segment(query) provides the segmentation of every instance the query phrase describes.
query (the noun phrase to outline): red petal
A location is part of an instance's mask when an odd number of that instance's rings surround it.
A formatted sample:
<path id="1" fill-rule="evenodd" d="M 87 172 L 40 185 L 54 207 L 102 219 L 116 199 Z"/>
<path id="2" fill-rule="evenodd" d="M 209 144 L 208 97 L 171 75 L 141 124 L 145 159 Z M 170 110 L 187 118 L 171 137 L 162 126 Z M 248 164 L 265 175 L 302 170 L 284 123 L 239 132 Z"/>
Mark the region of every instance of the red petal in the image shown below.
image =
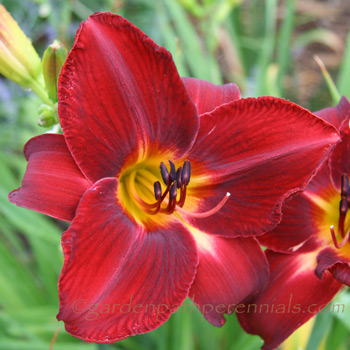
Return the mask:
<path id="1" fill-rule="evenodd" d="M 181 156 L 192 146 L 199 127 L 199 121 L 196 109 L 189 97 L 178 74 L 170 53 L 157 45 L 143 33 L 126 20 L 116 15 L 104 13 L 91 16 L 81 27 L 76 37 L 76 41 L 61 72 L 59 86 L 59 115 L 68 146 L 82 171 L 94 182 L 104 177 L 116 176 L 125 162 L 133 162 L 148 155 L 166 151 L 173 154 L 174 159 Z"/>
<path id="2" fill-rule="evenodd" d="M 273 228 L 280 220 L 282 202 L 292 193 L 305 188 L 310 178 L 325 158 L 328 152 L 339 139 L 335 129 L 299 106 L 277 98 L 264 97 L 257 99 L 241 99 L 215 109 L 212 113 L 202 116 L 199 135 L 189 157 L 193 168 L 192 194 L 200 199 L 197 211 L 202 212 L 215 207 L 229 191 L 231 196 L 219 212 L 207 218 L 196 219 L 188 217 L 192 224 L 203 231 L 221 235 L 233 236 L 256 235 Z"/>
<path id="3" fill-rule="evenodd" d="M 347 98 L 346 97 L 342 97 L 340 101 L 336 107 L 329 107 L 316 112 L 314 114 L 340 129 L 342 124 L 349 121 L 350 115 L 350 104 Z"/>
<path id="4" fill-rule="evenodd" d="M 130 219 L 124 212 L 116 200 L 117 182 L 116 178 L 106 178 L 98 182 L 84 195 L 78 208 L 77 214 L 68 231 L 63 234 L 62 243 L 65 260 L 59 283 L 60 305 L 59 320 L 63 320 L 69 333 L 90 342 L 113 342 L 135 334 L 142 333 L 152 330 L 167 320 L 172 312 L 178 308 L 186 297 L 195 275 L 198 260 L 195 243 L 189 232 L 178 222 L 171 222 L 168 226 L 159 227 L 150 232 Z"/>
<path id="5" fill-rule="evenodd" d="M 27 169 L 23 179 L 22 186 L 9 194 L 9 200 L 16 205 L 43 213 L 62 220 L 68 221 L 72 220 L 79 202 L 83 194 L 90 186 L 89 182 L 85 178 L 74 161 L 68 149 L 63 135 L 55 134 L 44 134 L 29 140 L 24 149 L 25 156 L 28 162 Z"/>
<path id="6" fill-rule="evenodd" d="M 350 242 L 342 248 L 338 250 L 332 247 L 328 247 L 324 249 L 318 254 L 317 259 L 318 265 L 315 272 L 320 279 L 326 270 L 330 271 L 335 279 L 344 284 L 350 287 Z"/>
<path id="7" fill-rule="evenodd" d="M 323 203 L 332 203 L 333 199 L 339 195 L 331 184 L 329 170 L 326 162 L 309 184 L 306 190 L 285 202 L 282 208 L 283 215 L 281 223 L 273 230 L 262 235 L 258 239 L 261 244 L 277 252 L 290 252 L 298 249 L 305 241 L 309 241 L 301 248 L 304 252 L 316 249 L 322 245 L 327 244 L 331 241 L 330 222 L 328 227 L 325 218 L 326 218 L 330 207 L 333 210 L 332 206 L 327 207 L 323 207 Z"/>
<path id="8" fill-rule="evenodd" d="M 253 238 L 235 238 L 233 239 L 208 235 L 197 230 L 191 230 L 195 239 L 196 239 L 199 258 L 196 277 L 190 291 L 189 295 L 206 319 L 214 325 L 220 327 L 225 323 L 224 313 L 232 313 L 237 305 L 249 296 L 255 295 L 266 286 L 269 278 L 267 261 L 257 241 Z"/>
<path id="9" fill-rule="evenodd" d="M 256 298 L 251 301 L 242 308 L 242 313 L 237 312 L 238 318 L 245 331 L 252 334 L 257 334 L 261 336 L 265 342 L 262 348 L 264 350 L 274 349 L 298 328 L 316 314 L 329 303 L 342 286 L 339 282 L 334 279 L 331 274 L 326 273 L 321 281 L 315 276 L 314 269 L 316 265 L 316 253 L 286 255 L 267 251 L 267 255 L 270 266 L 271 279 L 267 289 Z"/>
<path id="10" fill-rule="evenodd" d="M 341 180 L 341 176 L 345 173 L 350 175 L 350 164 L 349 160 L 350 150 L 350 133 L 349 126 L 347 123 L 341 132 L 341 136 L 342 142 L 336 146 L 329 160 L 329 163 L 331 171 L 332 181 L 335 187 L 340 193 Z"/>
<path id="11" fill-rule="evenodd" d="M 194 78 L 181 78 L 192 100 L 195 104 L 197 108 L 199 115 L 209 112 L 213 110 L 217 107 L 221 105 L 241 98 L 239 89 L 236 84 L 231 83 L 223 85 L 215 85 L 209 82 L 202 80 Z"/>

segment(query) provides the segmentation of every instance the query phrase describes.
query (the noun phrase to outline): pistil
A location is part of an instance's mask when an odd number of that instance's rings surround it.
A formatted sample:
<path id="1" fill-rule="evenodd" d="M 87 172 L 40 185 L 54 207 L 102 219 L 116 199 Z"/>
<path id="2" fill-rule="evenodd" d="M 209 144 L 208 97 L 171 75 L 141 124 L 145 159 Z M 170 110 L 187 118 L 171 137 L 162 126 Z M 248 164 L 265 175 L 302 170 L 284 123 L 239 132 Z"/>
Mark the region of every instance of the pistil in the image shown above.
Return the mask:
<path id="1" fill-rule="evenodd" d="M 220 210 L 225 204 L 229 198 L 231 194 L 228 192 L 227 192 L 224 198 L 213 208 L 208 211 L 199 213 L 195 213 L 187 211 L 181 208 L 177 208 L 177 211 L 188 216 L 190 216 L 196 218 L 203 218 L 208 217 L 214 214 Z"/>

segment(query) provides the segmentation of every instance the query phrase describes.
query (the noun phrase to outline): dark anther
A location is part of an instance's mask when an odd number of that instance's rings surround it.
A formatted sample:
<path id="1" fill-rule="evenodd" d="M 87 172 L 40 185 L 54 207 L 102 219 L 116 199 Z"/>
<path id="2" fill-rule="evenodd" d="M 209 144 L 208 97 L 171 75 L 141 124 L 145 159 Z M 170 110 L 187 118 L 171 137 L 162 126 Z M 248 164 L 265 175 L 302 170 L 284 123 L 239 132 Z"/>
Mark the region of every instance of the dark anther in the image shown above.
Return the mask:
<path id="1" fill-rule="evenodd" d="M 171 181 L 175 181 L 176 179 L 176 170 L 175 166 L 173 162 L 169 160 L 170 168 L 170 173 Z"/>
<path id="2" fill-rule="evenodd" d="M 191 165 L 189 161 L 187 159 L 184 163 L 182 173 L 182 182 L 184 186 L 187 186 L 189 184 L 191 173 Z"/>
<path id="3" fill-rule="evenodd" d="M 171 161 L 169 161 L 170 167 L 170 171 L 162 161 L 160 164 L 160 168 L 161 176 L 166 186 L 163 193 L 161 183 L 158 181 L 154 182 L 154 194 L 156 202 L 151 204 L 145 202 L 139 197 L 138 201 L 146 212 L 152 215 L 154 215 L 159 212 L 171 215 L 177 208 L 182 208 L 185 202 L 187 190 L 186 188 L 189 182 L 191 171 L 190 161 L 186 160 L 183 166 L 176 169 L 175 164 Z M 162 204 L 168 194 L 169 195 L 169 199 L 166 209 Z M 179 188 L 179 198 L 177 198 L 178 190 Z"/>
<path id="4" fill-rule="evenodd" d="M 341 199 L 339 205 L 339 213 L 338 226 L 338 230 L 341 235 L 344 238 L 349 234 L 345 235 L 345 221 L 347 213 L 349 206 L 349 199 L 350 195 L 349 184 L 349 178 L 347 174 L 343 174 L 341 178 Z M 333 241 L 335 242 L 335 235 L 331 230 Z M 336 247 L 338 248 L 337 244 L 338 243 L 334 243 Z"/>
<path id="5" fill-rule="evenodd" d="M 162 192 L 161 185 L 159 181 L 155 181 L 157 182 L 154 182 L 154 189 L 155 199 L 158 201 L 162 194 Z"/>
<path id="6" fill-rule="evenodd" d="M 346 197 L 349 196 L 350 192 L 349 185 L 349 178 L 347 174 L 343 174 L 341 178 L 341 195 L 342 197 Z"/>
<path id="7" fill-rule="evenodd" d="M 220 202 L 213 208 L 204 212 L 191 212 L 183 208 L 186 199 L 187 189 L 191 175 L 191 163 L 187 160 L 183 163 L 183 167 L 179 167 L 177 170 L 173 162 L 169 161 L 170 167 L 170 172 L 162 161 L 160 164 L 160 170 L 162 178 L 166 186 L 164 192 L 162 192 L 161 182 L 157 181 L 154 182 L 154 194 L 156 201 L 155 203 L 148 203 L 139 197 L 135 189 L 134 180 L 135 182 L 135 172 L 130 182 L 134 185 L 131 190 L 139 207 L 143 209 L 147 214 L 152 215 L 159 213 L 170 215 L 176 211 L 177 211 L 181 214 L 197 218 L 206 218 L 218 212 L 226 203 L 230 195 L 231 194 L 227 192 Z M 345 197 L 345 204 L 340 205 L 345 206 L 345 213 L 347 208 L 347 200 L 349 196 Z M 168 194 L 169 196 L 166 207 L 165 207 L 163 202 Z M 335 236 L 333 225 L 332 225 L 331 230 L 333 241 Z M 339 227 L 344 227 L 343 222 L 340 223 Z M 345 220 L 345 215 L 343 215 L 341 220 Z M 342 236 L 343 234 L 343 230 L 341 230 Z M 340 246 L 336 241 L 337 246 Z"/>
<path id="8" fill-rule="evenodd" d="M 166 167 L 164 163 L 162 161 L 160 164 L 160 170 L 163 181 L 166 186 L 170 186 L 169 185 L 172 180 L 171 181 L 170 176 Z"/>
<path id="9" fill-rule="evenodd" d="M 340 215 L 339 220 L 340 225 L 344 226 L 344 222 L 346 214 L 348 210 L 349 203 L 349 196 L 350 192 L 349 187 L 349 178 L 347 174 L 343 174 L 341 178 L 341 199 L 339 207 L 339 213 Z M 340 227 L 341 232 L 342 231 L 342 227 Z"/>
<path id="10" fill-rule="evenodd" d="M 180 188 L 182 185 L 182 167 L 179 167 L 176 173 L 176 176 L 177 188 Z"/>
<path id="11" fill-rule="evenodd" d="M 347 212 L 348 208 L 348 202 L 346 196 L 345 198 L 343 197 L 340 202 L 340 204 L 339 208 L 340 214 L 341 216 L 345 216 Z"/>
<path id="12" fill-rule="evenodd" d="M 176 199 L 177 193 L 177 185 L 176 181 L 174 181 L 170 188 L 169 198 L 170 200 L 171 201 L 175 199 Z"/>

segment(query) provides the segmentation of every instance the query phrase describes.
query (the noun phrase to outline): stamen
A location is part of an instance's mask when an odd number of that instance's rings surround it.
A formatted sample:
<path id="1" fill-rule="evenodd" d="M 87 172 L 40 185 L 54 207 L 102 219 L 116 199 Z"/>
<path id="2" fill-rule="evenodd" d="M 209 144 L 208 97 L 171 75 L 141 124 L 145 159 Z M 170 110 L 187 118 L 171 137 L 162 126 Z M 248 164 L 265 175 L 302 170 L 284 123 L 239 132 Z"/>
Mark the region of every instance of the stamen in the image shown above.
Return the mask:
<path id="1" fill-rule="evenodd" d="M 339 211 L 338 229 L 339 230 L 342 237 L 344 237 L 344 232 L 345 220 L 348 208 L 348 203 L 347 198 L 342 198 L 340 202 Z"/>
<path id="2" fill-rule="evenodd" d="M 347 174 L 343 174 L 341 178 L 341 200 L 339 206 L 339 211 L 338 230 L 339 230 L 342 237 L 344 238 L 344 232 L 345 220 L 348 209 L 349 203 L 350 188 L 349 187 L 349 178 Z"/>
<path id="3" fill-rule="evenodd" d="M 226 203 L 231 193 L 226 193 L 225 197 L 213 208 L 208 211 L 200 213 L 193 213 L 182 209 L 185 202 L 187 191 L 187 185 L 189 184 L 191 173 L 191 163 L 187 160 L 184 162 L 183 167 L 179 167 L 177 170 L 173 162 L 169 160 L 170 168 L 170 172 L 162 161 L 160 164 L 160 170 L 163 181 L 166 186 L 167 186 L 163 194 L 160 181 L 155 181 L 153 184 L 153 189 L 149 179 L 155 175 L 146 169 L 140 169 L 131 173 L 128 179 L 128 183 L 131 195 L 135 200 L 135 204 L 146 213 L 153 215 L 159 212 L 167 214 L 171 214 L 176 210 L 180 213 L 197 218 L 204 218 L 212 215 L 219 211 Z M 146 190 L 151 193 L 153 192 L 156 202 L 154 203 L 147 203 L 140 197 L 136 190 L 136 173 L 137 175 L 137 183 L 142 186 L 139 191 Z M 161 207 L 164 199 L 166 207 Z M 180 195 L 178 199 L 178 188 L 180 191 Z M 165 199 L 169 193 L 169 200 Z M 148 197 L 148 193 L 144 195 Z"/>
<path id="4" fill-rule="evenodd" d="M 334 225 L 331 225 L 330 227 L 332 238 L 334 245 L 337 249 L 341 249 L 347 242 L 349 239 L 350 233 L 350 229 L 348 232 L 339 244 L 334 230 Z"/>
<path id="5" fill-rule="evenodd" d="M 177 188 L 180 188 L 182 185 L 182 167 L 179 167 L 176 173 L 176 176 Z"/>
<path id="6" fill-rule="evenodd" d="M 231 194 L 228 192 L 227 192 L 224 198 L 212 209 L 208 211 L 200 213 L 192 212 L 190 212 L 181 208 L 178 208 L 177 206 L 176 211 L 177 211 L 182 214 L 196 218 L 203 218 L 208 217 L 216 213 L 217 212 L 224 206 Z"/>
<path id="7" fill-rule="evenodd" d="M 169 195 L 170 201 L 176 199 L 177 195 L 177 183 L 175 180 L 170 188 Z"/>
<path id="8" fill-rule="evenodd" d="M 347 174 L 343 174 L 341 178 L 341 195 L 342 197 L 346 197 L 349 196 L 350 192 L 349 182 L 349 178 Z"/>
<path id="9" fill-rule="evenodd" d="M 348 203 L 346 197 L 345 198 L 343 197 L 340 202 L 339 209 L 340 214 L 341 216 L 345 216 L 346 212 L 347 214 L 348 207 Z"/>
<path id="10" fill-rule="evenodd" d="M 180 194 L 180 198 L 178 202 L 177 203 L 178 206 L 183 207 L 184 203 L 185 203 L 186 195 L 187 188 L 186 186 L 182 186 L 180 192 L 181 190 Z"/>
<path id="11" fill-rule="evenodd" d="M 169 160 L 170 168 L 170 173 L 171 181 L 175 181 L 176 179 L 176 170 L 175 166 L 173 162 Z"/>
<path id="12" fill-rule="evenodd" d="M 160 164 L 160 170 L 163 181 L 166 186 L 170 186 L 169 185 L 171 181 L 170 176 L 166 167 L 164 163 L 162 161 Z"/>
<path id="13" fill-rule="evenodd" d="M 162 194 L 162 192 L 161 185 L 159 181 L 156 181 L 154 184 L 154 189 L 155 199 L 158 201 Z"/>
<path id="14" fill-rule="evenodd" d="M 176 205 L 177 187 L 176 180 L 171 186 L 169 192 L 169 199 L 167 207 L 164 209 L 162 209 L 159 211 L 167 214 L 171 214 L 174 212 Z"/>
<path id="15" fill-rule="evenodd" d="M 189 161 L 187 160 L 186 159 L 183 166 L 182 175 L 182 182 L 186 187 L 189 183 L 191 174 L 191 165 Z"/>

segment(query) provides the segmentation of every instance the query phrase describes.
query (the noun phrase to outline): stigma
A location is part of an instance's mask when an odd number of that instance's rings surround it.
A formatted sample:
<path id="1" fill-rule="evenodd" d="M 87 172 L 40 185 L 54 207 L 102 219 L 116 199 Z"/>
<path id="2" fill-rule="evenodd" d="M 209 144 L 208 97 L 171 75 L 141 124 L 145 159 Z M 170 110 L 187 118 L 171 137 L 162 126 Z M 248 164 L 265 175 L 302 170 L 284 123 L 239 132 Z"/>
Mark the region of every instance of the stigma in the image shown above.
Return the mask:
<path id="1" fill-rule="evenodd" d="M 175 211 L 190 216 L 198 218 L 202 218 L 210 216 L 216 213 L 224 206 L 230 195 L 229 193 L 226 193 L 225 197 L 213 208 L 207 211 L 199 213 L 195 212 L 190 212 L 183 209 L 185 203 L 187 192 L 187 188 L 190 182 L 191 174 L 191 166 L 190 161 L 185 160 L 182 166 L 176 168 L 175 164 L 171 161 L 169 161 L 169 170 L 163 162 L 160 163 L 160 174 L 165 187 L 164 192 L 160 181 L 156 181 L 153 186 L 155 202 L 151 203 L 145 202 L 138 194 L 134 186 L 131 186 L 132 195 L 140 209 L 141 209 L 146 213 L 150 215 L 154 215 L 158 213 L 171 214 Z M 130 183 L 133 183 L 134 179 L 130 179 Z"/>
<path id="2" fill-rule="evenodd" d="M 330 229 L 334 245 L 337 249 L 341 249 L 349 240 L 350 230 L 345 234 L 345 220 L 349 209 L 350 199 L 350 193 L 349 178 L 348 174 L 343 174 L 341 178 L 341 197 L 339 205 L 339 210 L 338 231 L 342 238 L 341 242 L 339 243 L 334 229 L 334 225 L 331 226 Z"/>

